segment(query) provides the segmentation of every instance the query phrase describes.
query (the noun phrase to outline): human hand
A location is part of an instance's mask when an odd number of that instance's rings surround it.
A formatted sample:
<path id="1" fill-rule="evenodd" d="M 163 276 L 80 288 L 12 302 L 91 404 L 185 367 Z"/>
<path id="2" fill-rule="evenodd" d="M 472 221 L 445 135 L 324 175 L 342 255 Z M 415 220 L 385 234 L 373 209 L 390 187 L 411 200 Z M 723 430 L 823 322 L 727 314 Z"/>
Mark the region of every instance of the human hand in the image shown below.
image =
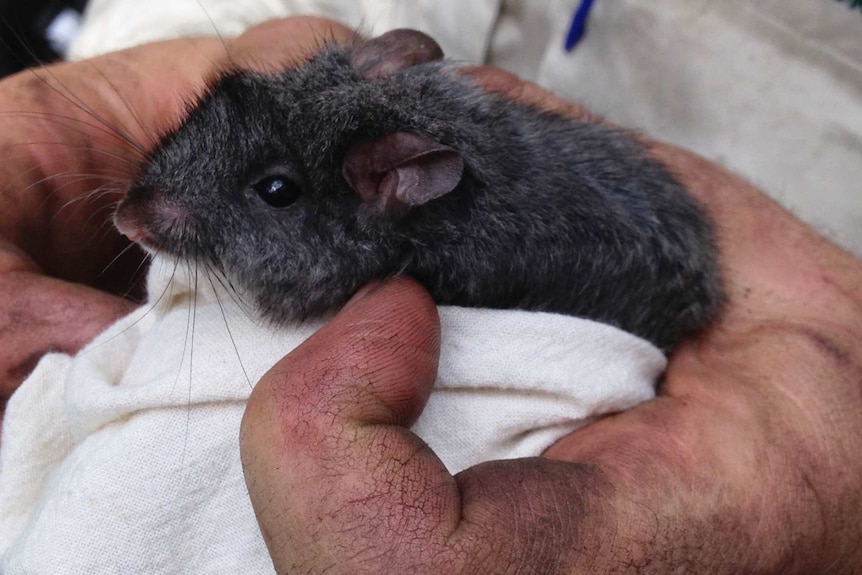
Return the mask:
<path id="1" fill-rule="evenodd" d="M 423 408 L 436 374 L 440 330 L 432 301 L 408 279 L 390 281 L 353 300 L 332 322 L 274 367 L 255 388 L 243 422 L 241 441 L 246 480 L 264 536 L 278 572 L 387 573 L 852 573 L 862 565 L 862 368 L 862 263 L 818 236 L 748 184 L 688 152 L 646 140 L 652 154 L 672 169 L 707 209 L 715 222 L 728 301 L 722 316 L 709 331 L 675 351 L 657 399 L 582 429 L 559 441 L 542 458 L 485 463 L 452 478 L 431 451 L 407 430 Z M 503 72 L 482 68 L 472 71 L 484 85 L 525 101 L 582 117 L 583 112 Z"/>
<path id="2" fill-rule="evenodd" d="M 325 38 L 350 38 L 353 32 L 316 17 L 274 21 L 257 27 L 235 40 L 187 39 L 153 44 L 80 62 L 61 64 L 25 72 L 0 81 L 0 317 L 0 403 L 4 403 L 43 354 L 49 351 L 75 352 L 116 319 L 131 310 L 135 303 L 124 297 L 132 287 L 130 282 L 141 262 L 141 254 L 124 239 L 110 225 L 112 209 L 130 183 L 145 155 L 157 142 L 158 136 L 181 119 L 189 102 L 204 89 L 208 80 L 230 65 L 273 71 L 295 63 L 317 49 Z"/>

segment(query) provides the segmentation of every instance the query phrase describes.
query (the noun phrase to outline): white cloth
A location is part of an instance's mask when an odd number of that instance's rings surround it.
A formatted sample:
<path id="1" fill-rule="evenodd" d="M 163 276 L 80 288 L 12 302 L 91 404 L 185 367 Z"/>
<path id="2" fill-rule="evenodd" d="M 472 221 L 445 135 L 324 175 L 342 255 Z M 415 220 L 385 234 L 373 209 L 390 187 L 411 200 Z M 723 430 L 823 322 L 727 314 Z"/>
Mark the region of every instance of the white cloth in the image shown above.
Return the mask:
<path id="1" fill-rule="evenodd" d="M 272 573 L 271 563 L 254 518 L 241 469 L 238 447 L 238 428 L 251 386 L 271 365 L 317 330 L 322 320 L 280 330 L 258 325 L 228 294 L 201 276 L 196 297 L 189 288 L 190 275 L 158 259 L 151 270 L 149 290 L 155 300 L 117 323 L 75 357 L 48 355 L 9 401 L 0 453 L 0 545 L 3 574 L 102 574 Z M 438 380 L 425 411 L 413 429 L 431 445 L 452 472 L 482 461 L 536 455 L 564 435 L 601 414 L 622 411 L 654 396 L 654 384 L 666 365 L 661 352 L 640 338 L 603 324 L 555 314 L 441 307 L 442 347 Z"/>
<path id="2" fill-rule="evenodd" d="M 835 241 L 862 256 L 862 11 L 837 0 L 596 0 L 586 37 L 571 54 L 563 50 L 563 42 L 578 0 L 149 0 L 91 0 L 85 25 L 70 54 L 77 58 L 177 35 L 234 35 L 252 24 L 277 16 L 308 13 L 322 14 L 374 34 L 396 27 L 413 27 L 437 37 L 448 56 L 468 61 L 499 65 L 547 87 L 622 126 L 639 129 L 656 138 L 684 147 L 722 164 L 756 184 Z"/>

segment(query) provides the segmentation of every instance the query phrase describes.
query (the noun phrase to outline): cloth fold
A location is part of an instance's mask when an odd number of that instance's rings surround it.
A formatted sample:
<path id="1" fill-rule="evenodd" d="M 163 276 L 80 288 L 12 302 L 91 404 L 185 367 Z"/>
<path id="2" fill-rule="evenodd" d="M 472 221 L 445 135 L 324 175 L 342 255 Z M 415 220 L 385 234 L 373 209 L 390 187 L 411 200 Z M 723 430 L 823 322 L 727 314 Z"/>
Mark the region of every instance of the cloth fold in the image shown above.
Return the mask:
<path id="1" fill-rule="evenodd" d="M 324 319 L 278 329 L 261 325 L 217 282 L 198 274 L 196 295 L 191 288 L 196 273 L 159 258 L 152 265 L 148 284 L 153 301 L 115 324 L 75 357 L 48 355 L 8 403 L 0 457 L 0 545 L 3 573 L 129 573 L 170 574 L 239 572 L 272 574 L 272 567 L 252 511 L 240 465 L 237 430 L 253 384 L 275 362 L 326 323 Z M 561 437 L 602 414 L 622 411 L 654 396 L 654 384 L 666 365 L 664 355 L 648 342 L 610 326 L 557 314 L 441 307 L 442 347 L 438 380 L 427 407 L 414 428 L 454 473 L 482 461 L 537 455 Z"/>

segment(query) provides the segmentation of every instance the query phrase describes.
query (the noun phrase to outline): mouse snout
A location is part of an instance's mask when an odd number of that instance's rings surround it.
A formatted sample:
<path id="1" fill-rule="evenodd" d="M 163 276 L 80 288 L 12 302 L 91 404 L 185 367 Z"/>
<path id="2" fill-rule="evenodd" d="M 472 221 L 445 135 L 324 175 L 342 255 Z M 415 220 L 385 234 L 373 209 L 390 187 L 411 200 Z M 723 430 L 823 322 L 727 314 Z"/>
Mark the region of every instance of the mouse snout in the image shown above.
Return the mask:
<path id="1" fill-rule="evenodd" d="M 133 242 L 141 244 L 147 244 L 152 238 L 144 222 L 145 218 L 137 206 L 124 200 L 118 207 L 113 218 L 114 224 L 118 231 L 124 235 Z"/>
<path id="2" fill-rule="evenodd" d="M 137 243 L 146 243 L 150 238 L 144 226 L 136 222 L 131 221 L 119 218 L 115 216 L 114 221 L 115 227 L 125 236 L 131 241 Z"/>
<path id="3" fill-rule="evenodd" d="M 145 194 L 129 193 L 120 203 L 114 215 L 114 225 L 120 232 L 133 242 L 149 247 L 170 250 L 179 238 L 184 236 L 192 223 L 189 209 L 169 203 L 155 194 Z"/>

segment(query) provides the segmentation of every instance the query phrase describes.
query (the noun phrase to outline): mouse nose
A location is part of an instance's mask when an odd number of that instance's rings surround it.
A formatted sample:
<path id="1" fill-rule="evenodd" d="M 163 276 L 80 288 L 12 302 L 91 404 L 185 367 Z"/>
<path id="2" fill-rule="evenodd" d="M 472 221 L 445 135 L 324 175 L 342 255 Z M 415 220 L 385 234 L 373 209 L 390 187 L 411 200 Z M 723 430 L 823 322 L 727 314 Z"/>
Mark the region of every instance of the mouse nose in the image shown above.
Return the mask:
<path id="1" fill-rule="evenodd" d="M 133 209 L 129 209 L 127 203 L 124 207 L 122 203 L 114 214 L 114 224 L 118 231 L 124 235 L 132 242 L 145 244 L 149 241 L 152 241 L 152 237 L 144 225 L 135 215 Z"/>
<path id="2" fill-rule="evenodd" d="M 195 237 L 194 231 L 197 223 L 188 206 L 176 204 L 165 199 L 162 189 L 144 189 L 142 193 L 139 189 L 132 188 L 119 204 L 114 214 L 114 226 L 130 240 L 149 248 L 168 251 L 177 254 L 183 253 L 187 245 L 189 236 Z"/>
<path id="3" fill-rule="evenodd" d="M 151 202 L 148 194 L 142 194 L 133 187 L 126 195 L 119 204 L 114 212 L 113 221 L 117 230 L 133 242 L 143 244 L 154 241 L 152 235 L 148 230 L 146 223 L 152 220 L 149 207 Z"/>

